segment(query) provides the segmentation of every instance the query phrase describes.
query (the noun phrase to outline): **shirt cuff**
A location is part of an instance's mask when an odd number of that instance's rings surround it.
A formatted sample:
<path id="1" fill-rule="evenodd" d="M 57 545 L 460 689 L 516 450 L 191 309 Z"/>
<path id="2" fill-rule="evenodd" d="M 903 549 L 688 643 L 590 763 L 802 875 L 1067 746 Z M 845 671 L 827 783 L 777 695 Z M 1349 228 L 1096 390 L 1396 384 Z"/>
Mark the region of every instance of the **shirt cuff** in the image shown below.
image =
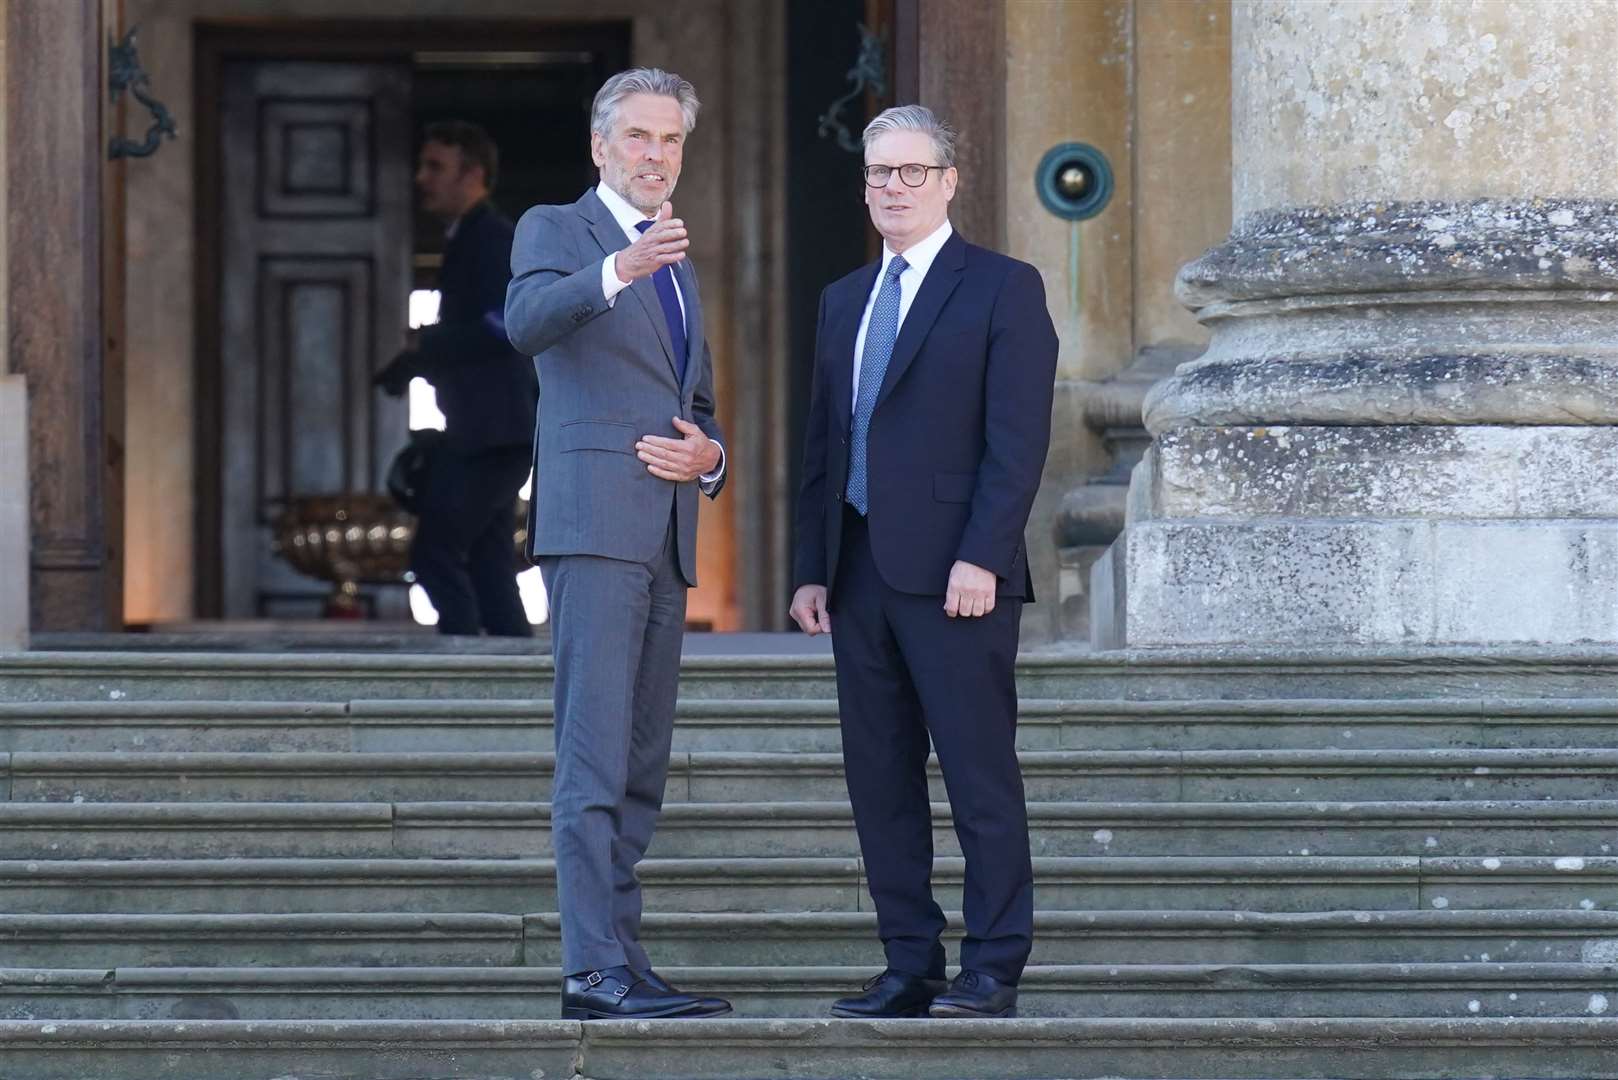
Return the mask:
<path id="1" fill-rule="evenodd" d="M 721 454 L 721 460 L 715 471 L 711 474 L 699 476 L 698 481 L 704 493 L 711 493 L 712 489 L 723 478 L 726 468 L 726 455 L 723 445 L 716 442 L 715 445 L 719 447 Z"/>
<path id="2" fill-rule="evenodd" d="M 629 287 L 618 276 L 615 269 L 615 254 L 606 257 L 602 264 L 602 286 L 605 300 L 609 307 L 614 306 L 617 294 Z"/>

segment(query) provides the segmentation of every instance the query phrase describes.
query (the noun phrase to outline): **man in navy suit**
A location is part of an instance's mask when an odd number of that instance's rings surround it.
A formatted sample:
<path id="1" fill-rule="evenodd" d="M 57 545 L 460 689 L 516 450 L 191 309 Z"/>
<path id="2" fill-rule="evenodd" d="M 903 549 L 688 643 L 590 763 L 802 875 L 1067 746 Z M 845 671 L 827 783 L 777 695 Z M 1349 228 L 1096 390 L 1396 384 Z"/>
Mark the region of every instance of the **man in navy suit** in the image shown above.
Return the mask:
<path id="1" fill-rule="evenodd" d="M 427 127 L 415 177 L 423 209 L 444 222 L 448 237 L 441 270 L 439 321 L 421 330 L 417 347 L 398 356 L 375 380 L 389 393 L 402 394 L 414 376 L 431 382 L 446 423 L 443 443 L 435 449 L 423 488 L 410 566 L 439 614 L 439 631 L 448 634 L 526 636 L 532 633 L 517 588 L 514 540 L 516 498 L 530 471 L 538 388 L 532 361 L 511 346 L 502 323 L 514 227 L 489 201 L 498 174 L 497 148 L 486 132 L 473 123 L 446 120 Z"/>
<path id="2" fill-rule="evenodd" d="M 1036 269 L 966 242 L 951 229 L 946 211 L 958 183 L 952 131 L 923 106 L 887 109 L 864 130 L 865 201 L 884 244 L 882 259 L 828 286 L 822 293 L 797 526 L 792 617 L 806 633 L 832 632 L 846 777 L 888 967 L 860 993 L 836 1002 L 834 1016 L 1015 1016 L 1016 987 L 1032 946 L 1033 884 L 1023 787 L 1015 746 L 1017 700 L 1014 676 L 1021 606 L 1033 599 L 1024 534 L 1048 449 L 1057 341 Z M 944 915 L 932 895 L 933 836 L 927 776 L 929 737 L 938 757 L 966 864 L 961 974 L 945 984 Z"/>

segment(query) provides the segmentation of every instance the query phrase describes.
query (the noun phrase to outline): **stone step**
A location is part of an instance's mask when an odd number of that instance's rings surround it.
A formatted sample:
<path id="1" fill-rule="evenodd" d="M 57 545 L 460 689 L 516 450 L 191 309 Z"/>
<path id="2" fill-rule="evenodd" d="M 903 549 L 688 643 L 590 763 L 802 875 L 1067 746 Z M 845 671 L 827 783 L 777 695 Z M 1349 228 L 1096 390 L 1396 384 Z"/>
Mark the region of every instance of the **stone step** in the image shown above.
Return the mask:
<path id="1" fill-rule="evenodd" d="M 1035 802 L 1028 805 L 1032 852 L 1038 856 L 1473 855 L 1477 856 L 1609 854 L 1618 834 L 1618 801 L 1538 801 L 1327 803 L 1317 802 L 1188 803 L 1172 802 L 1118 803 Z M 216 802 L 0 803 L 0 859 L 387 858 L 514 858 L 551 856 L 550 805 L 536 802 L 332 802 L 298 803 Z M 847 802 L 761 803 L 668 803 L 651 850 L 661 858 L 853 857 L 861 853 Z M 947 802 L 933 804 L 935 852 L 949 857 L 961 854 Z"/>
<path id="2" fill-rule="evenodd" d="M 1618 656 L 1600 647 L 1518 647 L 1503 648 L 1165 649 L 1102 652 L 1044 651 L 1023 653 L 1018 662 L 1019 691 L 1028 697 L 1102 700 L 1410 697 L 1465 700 L 1481 703 L 1490 698 L 1587 698 L 1609 696 L 1618 676 Z M 536 700 L 551 696 L 551 664 L 547 657 L 504 655 L 281 653 L 40 652 L 0 654 L 0 701 L 237 700 L 301 702 L 440 698 Z M 756 655 L 748 656 L 687 656 L 682 663 L 681 696 L 689 698 L 834 698 L 833 668 L 830 656 Z"/>
<path id="3" fill-rule="evenodd" d="M 522 915 L 455 912 L 438 914 L 364 913 L 123 915 L 119 914 L 0 914 L 0 967 L 70 968 L 74 967 L 161 966 L 273 967 L 278 966 L 507 966 L 525 963 L 525 919 Z M 554 934 L 544 940 L 554 948 Z"/>
<path id="4" fill-rule="evenodd" d="M 548 656 L 499 655 L 320 653 L 158 653 L 85 651 L 0 654 L 0 701 L 69 701 L 240 700 L 293 702 L 343 702 L 360 699 L 422 700 L 440 698 L 533 701 L 552 697 L 553 667 Z M 830 656 L 687 657 L 682 661 L 682 697 L 833 698 L 835 693 Z M 1039 662 L 1039 670 L 1067 668 L 1062 662 Z"/>
<path id="5" fill-rule="evenodd" d="M 1618 857 L 1307 857 L 1117 857 L 1039 858 L 1034 861 L 1037 906 L 1052 910 L 1228 910 L 1299 911 L 1521 908 L 1589 909 L 1618 907 Z M 544 859 L 286 859 L 0 861 L 0 910 L 19 914 L 382 911 L 524 913 L 555 910 L 554 865 Z M 868 906 L 860 860 L 831 858 L 648 859 L 639 866 L 648 911 L 860 911 Z M 960 907 L 962 859 L 939 858 L 934 865 L 934 892 L 944 907 Z"/>
<path id="6" fill-rule="evenodd" d="M 1033 963 L 1045 964 L 1487 963 L 1618 963 L 1618 911 L 1429 910 L 1284 914 L 1232 911 L 1038 911 Z M 555 913 L 511 914 L 318 913 L 282 915 L 0 915 L 0 967 L 61 968 L 119 967 L 434 966 L 560 965 L 559 921 Z M 644 937 L 660 965 L 680 967 L 834 964 L 856 966 L 881 962 L 875 918 L 871 912 L 778 913 L 774 914 L 654 912 L 643 917 Z M 957 954 L 962 915 L 953 911 L 947 936 L 951 956 Z"/>
<path id="7" fill-rule="evenodd" d="M 1591 964 L 1431 964 L 1030 966 L 1019 985 L 1019 1015 L 1032 1018 L 1451 1017 L 1576 1017 L 1607 1014 L 1617 967 Z M 553 967 L 315 967 L 47 969 L 0 968 L 0 1012 L 14 1020 L 532 1019 L 559 1016 L 560 971 Z M 739 1017 L 825 1017 L 836 998 L 854 992 L 882 967 L 713 967 L 664 969 L 665 978 L 694 992 L 719 994 L 731 1000 Z"/>
<path id="8" fill-rule="evenodd" d="M 1618 750 L 1592 749 L 1454 750 L 1026 751 L 1021 756 L 1026 797 L 1032 801 L 1368 801 L 1514 799 L 1600 800 L 1618 789 Z M 199 754 L 71 753 L 0 755 L 12 801 L 517 801 L 549 798 L 554 755 L 541 753 L 336 753 Z M 670 802 L 837 801 L 847 797 L 840 754 L 690 752 L 672 756 L 667 795 Z M 931 785 L 934 800 L 947 798 L 934 761 Z"/>
<path id="9" fill-rule="evenodd" d="M 1608 1080 L 1618 1075 L 1618 1019 L 1461 1018 L 1203 1019 L 1025 1019 L 994 1021 L 709 1020 L 654 1023 L 542 1021 L 0 1021 L 0 1073 L 12 1080 L 60 1080 L 136 1076 L 149 1080 L 218 1080 L 220 1058 L 228 1058 L 231 1080 L 283 1080 L 341 1076 L 354 1080 L 517 1080 L 590 1077 L 594 1080 L 759 1080 L 761 1059 L 777 1080 L 1052 1080 L 1165 1080 L 1254 1080 L 1332 1076 L 1382 1080 L 1473 1076 Z"/>
<path id="10" fill-rule="evenodd" d="M 1117 750 L 1606 747 L 1618 746 L 1618 699 L 1374 699 L 1101 701 L 1023 697 L 1019 709 L 1018 744 L 1026 750 Z M 541 752 L 552 749 L 552 703 L 548 700 L 366 700 L 319 702 L 231 701 L 139 701 L 123 700 L 0 702 L 0 752 L 422 752 L 426 751 Z M 686 699 L 679 703 L 674 738 L 677 751 L 765 751 L 836 752 L 840 750 L 836 701 L 829 699 Z"/>
<path id="11" fill-rule="evenodd" d="M 1243 911 L 1038 911 L 1032 961 L 1041 964 L 1263 964 L 1522 962 L 1618 964 L 1618 911 L 1552 910 L 1428 910 L 1422 911 L 1357 911 L 1282 913 Z M 874 912 L 773 914 L 695 913 L 649 913 L 643 919 L 643 936 L 658 963 L 676 966 L 786 964 L 881 964 Z M 559 918 L 553 913 L 536 913 L 525 917 L 525 962 L 537 965 L 560 965 Z M 954 957 L 962 923 L 960 912 L 949 913 L 948 954 Z"/>

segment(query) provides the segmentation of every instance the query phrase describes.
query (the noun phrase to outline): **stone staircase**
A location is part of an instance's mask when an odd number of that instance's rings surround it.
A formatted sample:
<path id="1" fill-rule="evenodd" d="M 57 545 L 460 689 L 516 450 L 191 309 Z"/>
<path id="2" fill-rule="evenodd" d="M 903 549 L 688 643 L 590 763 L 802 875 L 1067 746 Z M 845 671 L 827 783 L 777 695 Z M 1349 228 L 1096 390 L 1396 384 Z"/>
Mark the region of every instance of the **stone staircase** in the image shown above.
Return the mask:
<path id="1" fill-rule="evenodd" d="M 734 999 L 735 1020 L 584 1025 L 556 1020 L 559 950 L 546 800 L 552 771 L 548 662 L 531 656 L 40 653 L 0 656 L 0 1076 L 7 1080 L 405 1080 L 1011 1078 L 1618 1077 L 1618 658 L 1592 652 L 1447 654 L 1164 653 L 1026 656 L 1022 672 L 1024 757 L 1039 907 L 1035 953 L 1016 1022 L 829 1021 L 826 1007 L 882 964 L 840 772 L 831 668 L 826 657 L 691 658 L 685 668 L 668 808 L 644 871 L 652 956 L 672 980 Z M 958 910 L 962 867 L 936 777 L 937 889 Z"/>

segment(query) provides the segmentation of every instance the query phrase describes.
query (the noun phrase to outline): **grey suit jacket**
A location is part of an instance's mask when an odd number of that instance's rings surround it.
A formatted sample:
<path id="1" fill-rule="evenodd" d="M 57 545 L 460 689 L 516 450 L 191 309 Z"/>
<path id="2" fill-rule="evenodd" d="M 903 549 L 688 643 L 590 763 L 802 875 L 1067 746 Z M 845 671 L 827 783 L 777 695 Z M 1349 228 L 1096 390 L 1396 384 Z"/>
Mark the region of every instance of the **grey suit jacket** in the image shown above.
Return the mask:
<path id="1" fill-rule="evenodd" d="M 527 210 L 517 227 L 511 255 L 513 277 L 507 292 L 504 323 L 514 348 L 534 358 L 540 386 L 535 453 L 535 478 L 530 517 L 530 557 L 580 554 L 647 562 L 658 554 L 673 512 L 680 569 L 688 585 L 696 585 L 697 482 L 677 484 L 653 477 L 635 455 L 634 443 L 646 434 L 679 435 L 670 420 L 677 415 L 698 425 L 711 439 L 724 442 L 714 415 L 712 360 L 705 338 L 697 283 L 688 259 L 674 265 L 686 312 L 688 351 L 685 379 L 679 380 L 667 323 L 651 278 L 638 279 L 609 306 L 602 292 L 600 262 L 630 244 L 622 229 L 592 188 L 573 205 L 540 205 Z"/>

